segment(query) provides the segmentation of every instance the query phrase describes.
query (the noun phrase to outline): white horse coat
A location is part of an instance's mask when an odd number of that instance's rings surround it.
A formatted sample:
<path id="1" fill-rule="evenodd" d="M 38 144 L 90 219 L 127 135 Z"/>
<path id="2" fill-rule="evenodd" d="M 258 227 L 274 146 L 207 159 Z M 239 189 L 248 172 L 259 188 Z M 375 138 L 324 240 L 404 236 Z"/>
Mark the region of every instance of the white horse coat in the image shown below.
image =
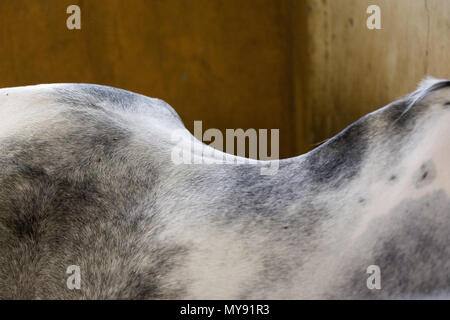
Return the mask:
<path id="1" fill-rule="evenodd" d="M 305 155 L 280 161 L 275 175 L 260 175 L 260 168 L 268 163 L 259 161 L 236 165 L 175 164 L 170 157 L 175 146 L 171 138 L 174 131 L 183 131 L 188 142 L 191 136 L 173 109 L 163 101 L 109 87 L 78 84 L 57 84 L 1 89 L 0 97 L 0 298 L 67 298 L 184 299 L 389 298 L 448 297 L 450 283 L 450 81 L 432 79 L 425 82 L 412 94 L 364 117 L 324 144 Z M 66 269 L 71 265 L 80 266 L 81 289 L 69 290 Z M 367 273 L 368 268 L 381 271 L 375 275 Z"/>

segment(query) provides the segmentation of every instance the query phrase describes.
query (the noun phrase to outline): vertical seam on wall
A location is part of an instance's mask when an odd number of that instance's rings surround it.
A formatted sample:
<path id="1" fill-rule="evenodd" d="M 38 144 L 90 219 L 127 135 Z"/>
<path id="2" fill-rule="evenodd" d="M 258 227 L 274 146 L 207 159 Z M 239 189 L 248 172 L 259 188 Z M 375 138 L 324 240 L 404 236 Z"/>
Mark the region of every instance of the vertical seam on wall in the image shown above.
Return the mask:
<path id="1" fill-rule="evenodd" d="M 426 43 L 425 54 L 424 69 L 425 67 L 424 73 L 427 74 L 428 74 L 428 68 L 429 50 L 430 30 L 430 12 L 428 6 L 428 0 L 424 0 L 425 12 L 426 12 L 427 20 L 427 30 Z"/>
<path id="2" fill-rule="evenodd" d="M 289 104 L 290 112 L 291 116 L 289 120 L 290 122 L 290 137 L 291 142 L 290 153 L 297 153 L 298 146 L 297 145 L 297 127 L 296 120 L 297 116 L 296 107 L 297 107 L 296 100 L 296 93 L 295 68 L 296 64 L 295 60 L 296 54 L 295 33 L 294 26 L 295 18 L 294 20 L 296 7 L 294 2 L 297 0 L 291 0 L 288 2 L 287 9 L 290 11 L 288 15 L 289 19 L 288 25 L 289 41 L 288 39 L 289 45 L 288 69 L 289 81 Z"/>

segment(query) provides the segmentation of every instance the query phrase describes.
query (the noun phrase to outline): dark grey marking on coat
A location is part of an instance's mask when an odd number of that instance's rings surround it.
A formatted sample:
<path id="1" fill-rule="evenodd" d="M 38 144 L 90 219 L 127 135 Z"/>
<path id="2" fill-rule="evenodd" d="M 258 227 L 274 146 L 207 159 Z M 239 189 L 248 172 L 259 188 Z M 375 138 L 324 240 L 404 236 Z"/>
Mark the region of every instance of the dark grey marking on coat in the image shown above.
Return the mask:
<path id="1" fill-rule="evenodd" d="M 387 215 L 371 222 L 371 231 L 376 230 L 376 234 L 369 238 L 358 239 L 357 242 L 362 244 L 360 250 L 354 253 L 353 257 L 347 261 L 350 268 L 347 274 L 343 275 L 345 290 L 341 287 L 336 289 L 340 298 L 363 298 L 367 299 L 408 298 L 431 296 L 447 290 L 450 286 L 450 245 L 450 218 L 450 199 L 444 190 L 440 190 L 417 199 L 405 199 Z M 379 265 L 381 274 L 381 290 L 375 289 L 371 290 L 367 288 L 366 281 L 370 274 L 366 273 L 368 265 Z M 329 297 L 336 297 L 332 293 Z"/>
<path id="2" fill-rule="evenodd" d="M 130 165 L 134 155 L 127 152 L 132 136 L 131 132 L 114 121 L 107 110 L 96 110 L 97 116 L 83 112 L 88 105 L 80 105 L 77 110 L 61 111 L 61 117 L 71 123 L 62 130 L 57 129 L 52 136 L 39 136 L 35 138 L 2 140 L 2 155 L 0 159 L 0 236 L 0 298 L 7 299 L 64 298 L 143 299 L 180 297 L 184 291 L 183 287 L 167 287 L 159 281 L 163 273 L 169 273 L 179 262 L 186 252 L 185 248 L 155 241 L 144 241 L 143 233 L 155 238 L 158 227 L 153 225 L 153 217 L 159 213 L 153 196 L 161 178 L 150 163 L 144 167 L 136 164 Z M 65 269 L 71 264 L 80 265 L 82 272 L 82 290 L 67 290 Z M 147 261 L 143 266 L 141 259 Z"/>
<path id="3" fill-rule="evenodd" d="M 420 116 L 426 112 L 427 106 L 412 108 L 407 112 L 408 107 L 411 103 L 411 97 L 407 97 L 393 102 L 387 106 L 382 115 L 387 118 L 388 128 L 385 129 L 390 131 L 394 134 L 399 134 L 403 136 L 408 135 L 414 127 L 415 122 Z"/>
<path id="4" fill-rule="evenodd" d="M 224 171 L 230 166 L 224 165 L 210 165 L 201 168 L 199 175 L 193 174 L 188 176 L 182 185 L 189 185 L 188 189 L 174 190 L 182 203 L 191 193 L 204 195 L 205 199 L 204 205 L 209 211 L 218 213 L 203 218 L 203 224 L 207 221 L 220 230 L 232 230 L 238 234 L 247 235 L 259 235 L 264 240 L 259 253 L 264 264 L 260 267 L 260 275 L 256 280 L 246 284 L 241 297 L 249 296 L 251 292 L 256 292 L 270 287 L 273 279 L 278 278 L 278 284 L 289 285 L 290 278 L 316 248 L 320 234 L 315 231 L 332 216 L 326 206 L 318 201 L 312 202 L 308 195 L 310 186 L 304 183 L 299 168 L 288 161 L 281 161 L 280 166 L 280 172 L 273 176 L 261 176 L 259 166 L 243 165 L 235 166 L 233 171 Z M 263 247 L 270 247 L 274 243 L 282 243 L 296 249 L 290 250 L 297 252 L 295 260 L 269 251 L 264 253 Z M 302 199 L 299 206 L 290 215 L 286 215 L 290 205 L 296 200 Z M 298 183 L 286 184 L 276 183 L 281 179 Z M 219 178 L 225 173 L 230 174 L 230 179 L 223 180 Z"/>
<path id="5" fill-rule="evenodd" d="M 419 89 L 410 95 L 414 98 L 412 102 L 414 103 L 419 101 L 423 99 L 431 93 L 438 90 L 445 88 L 450 87 L 450 80 L 441 80 L 424 89 Z"/>
<path id="6" fill-rule="evenodd" d="M 97 108 L 100 102 L 106 102 L 115 107 L 124 108 L 128 108 L 134 105 L 138 98 L 138 95 L 125 90 L 113 88 L 105 86 L 84 84 L 79 84 L 72 86 L 70 85 L 66 85 L 60 88 L 57 88 L 55 96 L 57 100 L 66 104 L 72 105 L 77 107 L 86 106 Z"/>
<path id="7" fill-rule="evenodd" d="M 399 179 L 397 175 L 396 174 L 392 174 L 392 176 L 391 174 L 387 180 L 388 184 L 393 185 L 397 183 Z"/>
<path id="8" fill-rule="evenodd" d="M 436 82 L 429 86 L 425 88 L 420 88 L 408 96 L 409 104 L 406 111 L 407 112 L 417 104 L 421 105 L 423 108 L 423 104 L 419 103 L 426 97 L 431 94 L 431 93 L 441 89 L 450 87 L 450 80 L 442 80 Z"/>
<path id="9" fill-rule="evenodd" d="M 387 106 L 385 111 L 389 118 L 389 122 L 397 132 L 403 131 L 403 134 L 407 133 L 406 129 L 412 129 L 414 123 L 420 115 L 424 114 L 429 107 L 423 103 L 423 99 L 433 92 L 443 88 L 450 87 L 450 81 L 444 80 L 445 81 L 440 81 L 424 89 L 421 88 L 410 94 L 404 98 L 393 102 Z"/>
<path id="10" fill-rule="evenodd" d="M 364 117 L 348 127 L 342 132 L 317 148 L 311 151 L 307 159 L 307 169 L 310 173 L 310 184 L 326 184 L 330 187 L 335 188 L 339 187 L 345 181 L 353 178 L 358 174 L 368 146 L 367 135 L 368 135 L 366 122 L 369 121 L 369 117 Z"/>
<path id="11" fill-rule="evenodd" d="M 130 111 L 134 110 L 139 111 L 138 109 L 147 106 L 149 111 L 150 110 L 163 119 L 166 117 L 172 118 L 181 124 L 183 124 L 181 119 L 173 108 L 163 100 L 152 98 L 139 94 L 133 92 L 107 86 L 90 84 L 66 84 L 55 89 L 55 99 L 61 103 L 71 105 L 78 108 L 80 107 L 101 108 L 100 106 L 107 105 L 107 107 L 112 109 L 116 108 Z"/>
<path id="12" fill-rule="evenodd" d="M 433 182 L 437 175 L 436 168 L 433 161 L 429 160 L 421 165 L 420 167 L 414 175 L 413 178 L 414 183 L 415 181 L 416 188 L 421 188 L 428 185 Z"/>

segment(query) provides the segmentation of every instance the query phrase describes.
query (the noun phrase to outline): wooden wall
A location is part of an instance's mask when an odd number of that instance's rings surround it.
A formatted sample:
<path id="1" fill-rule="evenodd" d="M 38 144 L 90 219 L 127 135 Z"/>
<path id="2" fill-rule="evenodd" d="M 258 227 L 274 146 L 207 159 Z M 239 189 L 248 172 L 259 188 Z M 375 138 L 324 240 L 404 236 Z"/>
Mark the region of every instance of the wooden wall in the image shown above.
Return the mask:
<path id="1" fill-rule="evenodd" d="M 307 150 L 312 144 L 330 137 L 361 116 L 382 106 L 414 90 L 418 82 L 426 75 L 438 77 L 450 78 L 450 1 L 442 0 L 308 0 L 304 2 L 295 1 L 297 6 L 294 29 L 300 31 L 296 37 L 297 62 L 295 74 L 296 100 L 296 114 L 297 146 L 299 151 Z M 367 6 L 377 4 L 381 10 L 381 30 L 369 30 L 366 26 Z"/>
<path id="2" fill-rule="evenodd" d="M 308 150 L 316 143 L 332 135 L 362 115 L 412 90 L 425 73 L 450 78 L 450 18 L 450 1 L 443 0 L 144 0 L 1 0 L 0 8 L 0 87 L 57 82 L 84 82 L 110 85 L 164 99 L 176 109 L 188 128 L 192 130 L 194 120 L 203 120 L 203 128 L 280 128 L 280 157 L 289 157 Z M 382 30 L 368 30 L 365 25 L 368 4 L 379 4 L 382 11 Z M 71 31 L 66 28 L 66 7 L 74 3 L 81 7 L 82 29 Z"/>

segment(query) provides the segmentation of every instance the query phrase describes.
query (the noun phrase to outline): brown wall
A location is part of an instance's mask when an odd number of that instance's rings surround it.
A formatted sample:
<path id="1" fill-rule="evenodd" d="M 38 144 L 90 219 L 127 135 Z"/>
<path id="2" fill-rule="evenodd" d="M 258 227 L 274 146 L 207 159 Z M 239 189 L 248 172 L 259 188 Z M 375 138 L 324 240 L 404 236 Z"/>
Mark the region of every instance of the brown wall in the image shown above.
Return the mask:
<path id="1" fill-rule="evenodd" d="M 295 80 L 297 96 L 302 97 L 296 101 L 297 117 L 296 128 L 297 132 L 298 150 L 305 150 L 313 143 L 326 139 L 363 115 L 380 107 L 414 90 L 418 82 L 426 75 L 438 77 L 450 78 L 450 1 L 445 0 L 307 0 L 299 4 L 294 30 L 302 30 L 302 37 L 297 45 L 304 50 L 296 55 L 301 65 L 296 67 Z M 381 10 L 381 30 L 370 30 L 366 27 L 367 7 L 372 4 L 377 4 Z"/>
<path id="2" fill-rule="evenodd" d="M 188 128 L 192 130 L 194 120 L 203 120 L 203 128 L 280 128 L 280 157 L 287 157 L 306 151 L 316 143 L 335 133 L 362 115 L 413 89 L 417 81 L 427 73 L 450 78 L 450 19 L 450 2 L 445 0 L 378 0 L 177 0 L 1 0 L 0 8 L 0 87 L 57 82 L 84 82 L 110 85 L 164 99 L 176 109 Z M 66 7 L 77 3 L 82 9 L 82 30 L 72 32 L 66 28 Z M 378 3 L 382 10 L 382 30 L 368 30 L 365 26 L 367 5 Z"/>
<path id="3" fill-rule="evenodd" d="M 291 95 L 290 48 L 291 43 L 289 23 L 290 15 L 287 1 L 258 0 L 254 1 L 230 0 L 166 0 L 162 1 L 140 0 L 97 0 L 93 1 L 69 0 L 1 0 L 0 5 L 0 87 L 53 82 L 84 82 L 111 85 L 165 100 L 175 108 L 188 128 L 192 130 L 194 120 L 202 120 L 204 131 L 208 128 L 280 128 L 281 155 L 285 157 L 295 153 Z M 66 7 L 71 4 L 77 4 L 81 7 L 82 28 L 78 31 L 69 31 L 66 27 Z"/>

